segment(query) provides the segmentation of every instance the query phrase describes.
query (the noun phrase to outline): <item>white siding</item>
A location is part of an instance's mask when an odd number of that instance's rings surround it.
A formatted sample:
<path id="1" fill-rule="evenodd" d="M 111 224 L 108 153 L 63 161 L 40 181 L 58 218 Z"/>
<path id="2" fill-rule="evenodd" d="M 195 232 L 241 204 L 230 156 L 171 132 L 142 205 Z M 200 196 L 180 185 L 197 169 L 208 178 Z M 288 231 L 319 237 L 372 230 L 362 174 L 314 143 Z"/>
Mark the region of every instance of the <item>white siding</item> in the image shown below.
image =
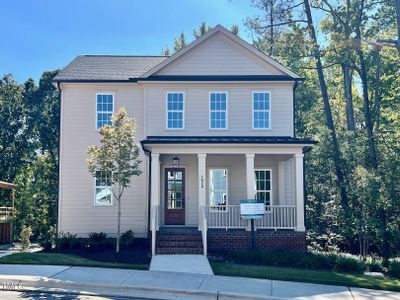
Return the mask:
<path id="1" fill-rule="evenodd" d="M 262 60 L 244 48 L 226 37 L 222 34 L 218 33 L 200 45 L 199 45 L 156 73 L 158 75 L 284 75 L 280 70 Z"/>
<path id="2" fill-rule="evenodd" d="M 285 161 L 285 190 L 285 203 L 283 203 L 289 205 L 293 205 L 295 204 L 294 193 L 294 187 L 295 183 L 294 178 L 294 160 L 291 158 Z"/>
<path id="3" fill-rule="evenodd" d="M 179 135 L 183 136 L 194 135 L 200 135 L 207 136 L 211 135 L 262 136 L 293 136 L 293 92 L 291 83 L 250 83 L 246 84 L 242 83 L 220 84 L 215 83 L 193 84 L 171 84 L 152 84 L 146 85 L 146 100 L 145 98 L 147 117 L 147 135 Z M 267 130 L 260 129 L 252 130 L 252 92 L 258 90 L 266 90 L 271 92 L 271 129 Z M 209 129 L 209 91 L 224 91 L 228 92 L 228 124 L 229 128 L 226 130 L 213 130 Z M 169 91 L 181 91 L 185 92 L 185 123 L 184 130 L 166 130 L 166 93 Z"/>

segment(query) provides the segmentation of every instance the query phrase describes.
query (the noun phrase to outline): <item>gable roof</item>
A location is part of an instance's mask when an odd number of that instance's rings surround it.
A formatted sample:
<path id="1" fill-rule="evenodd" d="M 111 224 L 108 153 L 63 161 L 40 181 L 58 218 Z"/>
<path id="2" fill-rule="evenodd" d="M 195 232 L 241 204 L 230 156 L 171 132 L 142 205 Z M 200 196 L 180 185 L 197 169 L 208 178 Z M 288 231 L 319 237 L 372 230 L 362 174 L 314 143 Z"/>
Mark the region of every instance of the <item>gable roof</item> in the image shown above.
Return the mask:
<path id="1" fill-rule="evenodd" d="M 188 45 L 178 52 L 168 58 L 159 64 L 155 66 L 141 76 L 141 78 L 146 78 L 151 76 L 155 74 L 162 69 L 169 65 L 195 48 L 199 45 L 203 43 L 211 37 L 218 33 L 222 33 L 226 37 L 230 39 L 264 61 L 270 64 L 288 76 L 295 79 L 301 79 L 301 77 L 293 72 L 283 65 L 276 60 L 257 49 L 253 46 L 242 39 L 238 37 L 221 25 L 217 25 L 212 29 L 205 34 Z"/>
<path id="2" fill-rule="evenodd" d="M 53 78 L 53 82 L 113 82 L 162 81 L 240 81 L 292 81 L 302 80 L 302 78 L 271 57 L 265 54 L 232 33 L 221 25 L 217 25 L 211 30 L 178 52 L 171 56 L 137 56 L 91 55 L 82 55 L 78 56 L 57 75 Z M 193 76 L 189 75 L 175 76 L 157 75 L 157 72 L 169 65 L 204 42 L 217 33 L 221 33 L 232 41 L 262 60 L 280 71 L 284 75 L 255 75 L 237 76 L 233 75 L 227 76 Z"/>
<path id="3" fill-rule="evenodd" d="M 127 81 L 131 78 L 136 78 L 168 58 L 167 56 L 120 56 L 98 55 L 85 55 L 81 56 L 78 56 L 57 75 L 53 79 L 53 81 Z"/>

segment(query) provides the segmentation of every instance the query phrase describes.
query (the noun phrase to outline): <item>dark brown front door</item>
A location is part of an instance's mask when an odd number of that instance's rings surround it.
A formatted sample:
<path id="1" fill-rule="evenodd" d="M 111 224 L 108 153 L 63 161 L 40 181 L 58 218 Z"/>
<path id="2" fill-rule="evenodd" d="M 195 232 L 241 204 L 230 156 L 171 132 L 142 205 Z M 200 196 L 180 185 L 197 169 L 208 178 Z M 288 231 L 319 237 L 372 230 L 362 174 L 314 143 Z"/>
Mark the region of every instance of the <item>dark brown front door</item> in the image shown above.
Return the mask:
<path id="1" fill-rule="evenodd" d="M 185 170 L 182 168 L 166 168 L 165 171 L 165 225 L 185 225 Z"/>

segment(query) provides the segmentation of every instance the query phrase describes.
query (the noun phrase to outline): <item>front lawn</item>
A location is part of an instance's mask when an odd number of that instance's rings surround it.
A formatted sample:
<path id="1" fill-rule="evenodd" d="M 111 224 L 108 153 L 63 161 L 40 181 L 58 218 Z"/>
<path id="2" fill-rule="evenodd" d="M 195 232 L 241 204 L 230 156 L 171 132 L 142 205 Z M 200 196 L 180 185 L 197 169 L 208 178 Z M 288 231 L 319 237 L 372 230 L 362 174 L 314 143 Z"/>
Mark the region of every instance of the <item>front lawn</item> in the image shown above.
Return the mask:
<path id="1" fill-rule="evenodd" d="M 37 253 L 17 253 L 13 254 L 0 258 L 0 264 L 31 264 L 54 265 L 79 266 L 95 267 L 116 268 L 136 269 L 147 270 L 149 265 L 145 263 L 138 264 L 129 263 L 107 262 L 103 261 L 93 260 L 80 256 L 76 255 L 62 253 L 48 252 L 39 252 Z"/>
<path id="2" fill-rule="evenodd" d="M 212 262 L 211 265 L 213 270 L 216 275 L 248 277 L 267 279 L 304 282 L 346 286 L 395 291 L 400 291 L 400 280 L 385 278 L 376 278 L 359 274 L 348 274 L 329 271 L 310 270 L 280 267 L 249 265 L 229 263 L 224 263 Z"/>

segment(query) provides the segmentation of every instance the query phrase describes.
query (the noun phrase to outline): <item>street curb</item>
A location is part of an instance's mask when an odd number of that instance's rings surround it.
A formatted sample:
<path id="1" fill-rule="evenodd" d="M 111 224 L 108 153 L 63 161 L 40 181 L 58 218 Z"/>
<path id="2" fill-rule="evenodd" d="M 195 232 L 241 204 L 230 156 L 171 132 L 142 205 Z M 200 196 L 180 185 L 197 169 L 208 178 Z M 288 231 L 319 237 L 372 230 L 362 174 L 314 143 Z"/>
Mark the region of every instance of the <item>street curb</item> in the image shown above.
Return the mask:
<path id="1" fill-rule="evenodd" d="M 189 296 L 198 299 L 217 299 L 221 300 L 226 299 L 263 300 L 283 300 L 288 298 L 273 297 L 271 296 L 262 296 L 222 292 L 214 292 L 194 290 L 183 290 L 160 288 L 154 288 L 145 286 L 131 285 L 130 286 L 124 285 L 103 284 L 95 283 L 84 283 L 73 281 L 67 281 L 42 277 L 37 277 L 27 278 L 15 276 L 8 276 L 0 275 L 0 282 L 15 283 L 15 289 L 6 289 L 10 291 L 50 292 L 55 293 L 106 296 L 123 296 L 129 298 L 139 298 L 137 297 L 165 300 L 170 299 L 184 299 Z M 23 286 L 20 288 L 17 286 Z"/>

